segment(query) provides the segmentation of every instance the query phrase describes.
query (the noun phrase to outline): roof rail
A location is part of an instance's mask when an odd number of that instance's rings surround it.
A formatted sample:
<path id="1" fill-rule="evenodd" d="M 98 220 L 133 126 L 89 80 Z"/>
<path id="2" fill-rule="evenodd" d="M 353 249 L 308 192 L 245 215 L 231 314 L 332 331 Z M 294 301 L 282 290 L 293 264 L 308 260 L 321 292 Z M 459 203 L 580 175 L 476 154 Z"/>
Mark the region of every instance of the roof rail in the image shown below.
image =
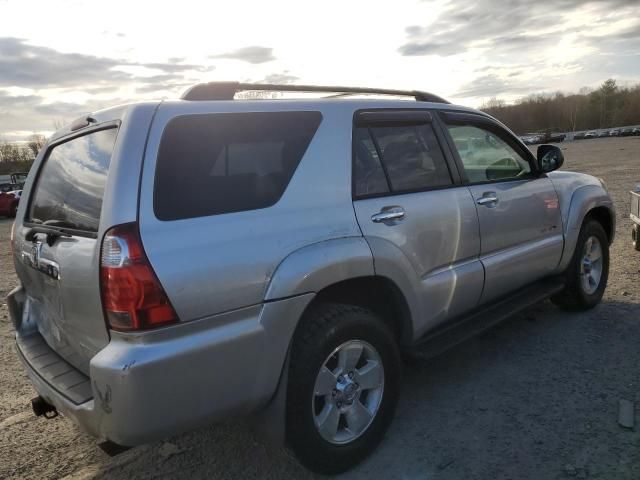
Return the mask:
<path id="1" fill-rule="evenodd" d="M 180 99 L 195 101 L 220 100 L 233 100 L 236 93 L 243 91 L 267 91 L 290 92 L 312 92 L 335 93 L 334 97 L 362 94 L 369 94 L 413 97 L 417 101 L 440 103 L 450 103 L 444 99 L 431 93 L 414 90 L 404 90 L 384 89 L 357 87 L 323 86 L 280 84 L 246 83 L 234 82 L 210 82 L 194 85 L 184 92 Z"/>

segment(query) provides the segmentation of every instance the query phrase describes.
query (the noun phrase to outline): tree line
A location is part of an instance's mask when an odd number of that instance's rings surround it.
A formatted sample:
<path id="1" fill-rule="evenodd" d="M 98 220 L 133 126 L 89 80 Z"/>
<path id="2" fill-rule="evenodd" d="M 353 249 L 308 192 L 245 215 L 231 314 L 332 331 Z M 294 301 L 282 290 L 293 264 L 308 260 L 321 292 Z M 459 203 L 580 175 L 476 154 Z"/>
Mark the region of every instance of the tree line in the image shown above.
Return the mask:
<path id="1" fill-rule="evenodd" d="M 6 175 L 17 172 L 28 172 L 36 156 L 47 140 L 43 135 L 39 135 L 33 134 L 27 142 L 15 143 L 17 142 L 0 141 L 0 175 Z"/>
<path id="2" fill-rule="evenodd" d="M 619 87 L 614 79 L 608 79 L 598 89 L 591 91 L 587 88 L 581 89 L 579 93 L 567 94 L 559 92 L 552 94 L 534 94 L 520 99 L 510 106 L 498 98 L 493 98 L 481 106 L 481 110 L 495 117 L 512 129 L 516 134 L 555 132 L 567 132 L 635 125 L 640 124 L 640 84 L 628 87 Z"/>

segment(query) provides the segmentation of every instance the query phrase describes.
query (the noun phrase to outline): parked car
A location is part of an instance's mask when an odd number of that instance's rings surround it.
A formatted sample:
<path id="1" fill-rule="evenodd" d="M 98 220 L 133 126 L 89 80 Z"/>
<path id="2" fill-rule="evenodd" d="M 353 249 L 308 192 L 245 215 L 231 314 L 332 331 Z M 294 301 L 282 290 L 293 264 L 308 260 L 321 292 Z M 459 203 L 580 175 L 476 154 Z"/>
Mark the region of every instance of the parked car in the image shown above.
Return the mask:
<path id="1" fill-rule="evenodd" d="M 620 132 L 619 136 L 629 136 L 633 135 L 633 128 L 629 127 L 625 128 L 620 129 Z"/>
<path id="2" fill-rule="evenodd" d="M 596 138 L 598 137 L 598 133 L 595 131 L 589 131 L 585 133 L 584 138 L 587 139 Z"/>
<path id="3" fill-rule="evenodd" d="M 378 445 L 392 420 L 400 391 L 401 351 L 426 357 L 437 354 L 547 296 L 561 308 L 586 311 L 599 303 L 608 282 L 609 248 L 615 233 L 615 209 L 602 181 L 589 175 L 560 171 L 564 155 L 557 146 L 540 145 L 535 156 L 513 133 L 492 117 L 428 93 L 354 88 L 211 83 L 194 86 L 176 101 L 138 103 L 94 112 L 55 133 L 36 159 L 24 190 L 11 239 L 19 286 L 9 294 L 8 304 L 21 360 L 39 396 L 31 402 L 36 414 L 50 417 L 61 412 L 104 441 L 126 446 L 146 443 L 236 415 L 260 414 L 274 439 L 284 439 L 305 466 L 322 473 L 342 472 L 361 461 Z M 306 91 L 351 94 L 371 93 L 414 97 L 416 102 L 392 99 L 235 100 L 235 93 L 248 90 Z"/>
<path id="4" fill-rule="evenodd" d="M 609 131 L 607 130 L 602 130 L 604 131 L 599 131 L 597 136 L 600 138 L 609 137 Z"/>
<path id="5" fill-rule="evenodd" d="M 6 175 L 0 175 L 0 191 L 18 190 L 22 189 L 25 181 L 27 177 L 28 173 L 20 172 L 16 172 Z"/>
<path id="6" fill-rule="evenodd" d="M 633 134 L 635 136 L 640 135 L 640 127 L 634 127 L 632 131 L 632 136 Z"/>
<path id="7" fill-rule="evenodd" d="M 14 191 L 0 192 L 0 216 L 15 217 L 19 202 L 22 191 L 20 190 L 12 190 Z"/>
<path id="8" fill-rule="evenodd" d="M 5 193 L 14 191 L 22 189 L 22 185 L 15 183 L 0 183 L 0 193 Z"/>
<path id="9" fill-rule="evenodd" d="M 608 135 L 612 137 L 615 137 L 620 136 L 620 130 L 618 129 L 613 129 L 609 131 Z"/>
<path id="10" fill-rule="evenodd" d="M 573 140 L 581 140 L 586 138 L 586 132 L 580 132 L 575 134 L 574 133 Z"/>

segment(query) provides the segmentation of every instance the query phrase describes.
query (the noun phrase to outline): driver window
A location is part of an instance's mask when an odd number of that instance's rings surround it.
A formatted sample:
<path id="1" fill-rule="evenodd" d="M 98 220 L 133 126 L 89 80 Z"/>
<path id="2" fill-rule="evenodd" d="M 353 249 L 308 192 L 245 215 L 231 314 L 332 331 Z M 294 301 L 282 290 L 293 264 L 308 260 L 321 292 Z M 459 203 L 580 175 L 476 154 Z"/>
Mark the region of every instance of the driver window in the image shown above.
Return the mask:
<path id="1" fill-rule="evenodd" d="M 512 148 L 503 140 L 490 131 L 479 127 L 467 125 L 448 125 L 447 127 L 462 161 L 468 180 L 473 183 L 492 181 L 523 177 L 531 172 L 531 167 L 528 161 Z"/>

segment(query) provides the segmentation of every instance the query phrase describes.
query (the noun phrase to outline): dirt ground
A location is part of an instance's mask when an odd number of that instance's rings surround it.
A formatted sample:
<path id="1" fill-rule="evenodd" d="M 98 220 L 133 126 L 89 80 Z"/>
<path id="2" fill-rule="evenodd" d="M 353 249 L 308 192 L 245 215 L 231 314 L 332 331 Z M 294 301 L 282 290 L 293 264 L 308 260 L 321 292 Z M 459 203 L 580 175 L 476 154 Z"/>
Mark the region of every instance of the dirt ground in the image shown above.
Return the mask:
<path id="1" fill-rule="evenodd" d="M 617 238 L 612 250 L 610 282 L 602 305 L 587 313 L 564 314 L 548 302 L 536 305 L 498 327 L 434 359 L 407 366 L 397 416 L 381 447 L 362 465 L 342 476 L 346 479 L 383 478 L 414 479 L 560 479 L 565 478 L 640 479 L 640 428 L 626 429 L 617 424 L 619 401 L 625 399 L 640 405 L 640 253 L 631 248 L 628 190 L 640 181 L 640 137 L 578 141 L 561 145 L 567 159 L 565 169 L 589 173 L 604 178 L 617 206 Z M 9 249 L 10 220 L 0 220 L 0 479 L 99 478 L 120 479 L 143 478 L 313 478 L 284 449 L 269 447 L 242 421 L 230 421 L 110 457 L 97 448 L 94 441 L 66 418 L 37 419 L 30 413 L 29 400 L 36 394 L 19 365 L 4 297 L 17 284 Z"/>

